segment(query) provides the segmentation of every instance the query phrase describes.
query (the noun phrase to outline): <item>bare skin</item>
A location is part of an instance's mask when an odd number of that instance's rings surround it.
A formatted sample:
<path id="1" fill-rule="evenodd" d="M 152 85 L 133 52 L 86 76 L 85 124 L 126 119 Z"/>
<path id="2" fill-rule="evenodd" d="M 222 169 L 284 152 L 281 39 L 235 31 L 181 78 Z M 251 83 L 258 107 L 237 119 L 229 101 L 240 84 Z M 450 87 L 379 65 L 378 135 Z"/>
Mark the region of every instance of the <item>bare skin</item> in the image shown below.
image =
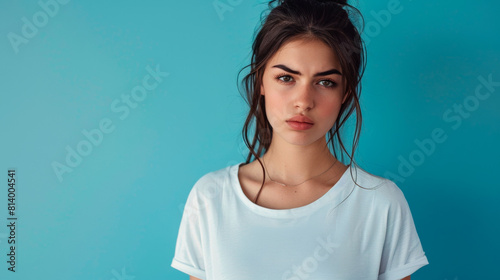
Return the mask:
<path id="1" fill-rule="evenodd" d="M 298 186 L 290 187 L 285 187 L 270 181 L 268 176 L 258 199 L 257 204 L 264 207 L 272 209 L 289 209 L 307 205 L 315 201 L 325 194 L 340 178 L 347 167 L 338 161 L 328 172 L 315 179 L 309 181 Z M 257 194 L 261 187 L 263 175 L 262 168 L 257 160 L 241 166 L 238 175 L 243 192 L 251 201 L 255 201 Z M 318 171 L 318 174 L 325 170 Z"/>

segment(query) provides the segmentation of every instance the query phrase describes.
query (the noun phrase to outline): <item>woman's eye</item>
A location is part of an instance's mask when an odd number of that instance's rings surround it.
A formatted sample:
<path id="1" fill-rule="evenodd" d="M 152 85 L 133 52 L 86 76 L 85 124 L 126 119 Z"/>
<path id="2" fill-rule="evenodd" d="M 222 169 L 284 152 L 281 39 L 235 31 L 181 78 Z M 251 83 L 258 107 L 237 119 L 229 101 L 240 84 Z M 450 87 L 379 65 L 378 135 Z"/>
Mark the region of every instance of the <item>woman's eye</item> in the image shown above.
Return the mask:
<path id="1" fill-rule="evenodd" d="M 330 80 L 324 80 L 320 81 L 320 85 L 322 82 L 324 86 L 327 87 L 333 87 L 337 84 L 336 83 Z M 323 83 L 324 82 L 326 83 Z"/>
<path id="2" fill-rule="evenodd" d="M 277 78 L 277 79 L 283 82 L 286 82 L 287 83 L 292 81 L 292 77 L 289 75 L 283 75 L 278 77 Z"/>

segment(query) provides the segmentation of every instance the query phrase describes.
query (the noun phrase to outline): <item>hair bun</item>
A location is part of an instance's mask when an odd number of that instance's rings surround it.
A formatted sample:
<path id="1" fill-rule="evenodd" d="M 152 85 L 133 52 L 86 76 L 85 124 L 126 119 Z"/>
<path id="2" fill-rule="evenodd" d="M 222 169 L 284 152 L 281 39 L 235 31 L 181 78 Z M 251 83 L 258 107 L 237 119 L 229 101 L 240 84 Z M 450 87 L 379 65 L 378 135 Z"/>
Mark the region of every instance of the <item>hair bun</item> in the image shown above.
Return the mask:
<path id="1" fill-rule="evenodd" d="M 334 3 L 342 5 L 347 5 L 347 0 L 316 0 L 316 1 L 324 3 Z"/>
<path id="2" fill-rule="evenodd" d="M 334 4 L 341 5 L 343 6 L 348 5 L 347 0 L 311 0 L 314 2 L 318 2 L 328 4 Z M 289 2 L 293 0 L 271 0 L 269 4 L 270 8 L 274 3 L 275 2 L 277 2 L 278 5 L 281 5 Z"/>

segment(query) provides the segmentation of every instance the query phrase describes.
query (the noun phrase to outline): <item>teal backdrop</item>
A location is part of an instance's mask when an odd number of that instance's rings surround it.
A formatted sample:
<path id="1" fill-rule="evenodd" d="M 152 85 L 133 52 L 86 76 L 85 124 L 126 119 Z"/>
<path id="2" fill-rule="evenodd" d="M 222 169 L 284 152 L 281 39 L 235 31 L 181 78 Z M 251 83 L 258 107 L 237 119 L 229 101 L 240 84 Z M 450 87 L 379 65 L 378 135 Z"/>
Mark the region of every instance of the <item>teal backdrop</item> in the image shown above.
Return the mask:
<path id="1" fill-rule="evenodd" d="M 79 1 L 69 0 L 11 1 L 1 0 L 0 5 L 0 132 L 0 279 L 146 280 L 153 279 L 189 279 L 186 275 L 170 267 L 185 200 L 195 181 L 204 174 L 245 160 L 246 150 L 241 138 L 241 129 L 248 110 L 237 89 L 237 74 L 249 61 L 252 38 L 261 14 L 266 8 L 265 2 L 245 0 L 167 1 Z M 364 15 L 368 58 L 361 97 L 363 128 L 356 158 L 359 165 L 371 173 L 393 179 L 402 190 L 410 205 L 419 235 L 430 264 L 415 273 L 411 279 L 440 280 L 495 279 L 500 243 L 499 203 L 500 185 L 494 176 L 499 172 L 500 74 L 500 3 L 495 1 L 456 1 L 366 0 L 353 3 Z M 12 188 L 8 186 L 9 170 L 16 181 Z"/>

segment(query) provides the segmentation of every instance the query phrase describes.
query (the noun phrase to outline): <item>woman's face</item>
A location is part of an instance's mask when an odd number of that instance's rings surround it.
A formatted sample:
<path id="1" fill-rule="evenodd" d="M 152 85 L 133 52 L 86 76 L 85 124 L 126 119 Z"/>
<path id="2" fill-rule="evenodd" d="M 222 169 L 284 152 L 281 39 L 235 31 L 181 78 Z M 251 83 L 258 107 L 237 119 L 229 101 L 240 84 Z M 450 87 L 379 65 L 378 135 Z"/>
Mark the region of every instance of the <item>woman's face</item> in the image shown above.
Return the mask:
<path id="1" fill-rule="evenodd" d="M 318 141 L 325 141 L 325 134 L 331 129 L 335 122 L 344 99 L 344 86 L 342 82 L 342 70 L 335 52 L 323 42 L 316 39 L 312 40 L 297 39 L 286 43 L 273 55 L 266 65 L 263 76 L 261 92 L 265 99 L 265 106 L 268 120 L 273 128 L 273 142 L 277 137 L 291 144 L 300 145 L 308 145 Z M 299 115 L 309 118 L 305 121 L 313 124 L 293 122 L 288 120 Z"/>

